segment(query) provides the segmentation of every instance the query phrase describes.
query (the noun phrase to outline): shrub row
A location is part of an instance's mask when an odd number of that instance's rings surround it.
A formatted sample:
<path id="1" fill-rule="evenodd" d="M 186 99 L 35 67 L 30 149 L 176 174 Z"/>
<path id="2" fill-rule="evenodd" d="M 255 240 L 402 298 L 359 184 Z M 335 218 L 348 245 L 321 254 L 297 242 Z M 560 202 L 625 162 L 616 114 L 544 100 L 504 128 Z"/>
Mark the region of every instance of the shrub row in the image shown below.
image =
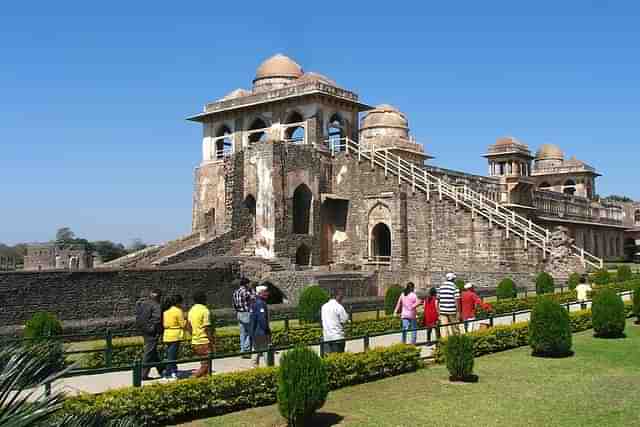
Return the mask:
<path id="1" fill-rule="evenodd" d="M 322 334 L 322 330 L 319 324 L 313 324 L 291 328 L 287 331 L 280 329 L 273 331 L 272 341 L 275 346 L 283 346 L 301 344 L 309 344 L 320 341 Z M 368 320 L 353 322 L 347 325 L 345 331 L 347 337 L 361 336 L 367 334 L 374 334 L 387 332 L 400 329 L 400 319 L 388 317 L 377 320 Z M 122 341 L 114 339 L 112 357 L 112 366 L 124 366 L 129 365 L 142 356 L 142 339 L 134 340 L 129 338 Z M 538 300 L 537 295 L 526 298 L 516 299 L 504 299 L 492 304 L 493 315 L 532 309 Z M 239 352 L 239 335 L 235 333 L 218 333 L 216 337 L 216 352 L 220 354 Z M 82 362 L 83 368 L 100 368 L 105 366 L 104 352 L 89 353 Z M 573 291 L 560 294 L 552 294 L 545 296 L 562 304 L 576 300 L 576 293 Z M 606 287 L 619 292 L 627 290 L 631 290 L 640 285 L 640 279 L 624 283 L 611 284 Z M 187 341 L 180 348 L 178 359 L 186 359 L 195 357 L 191 347 Z M 478 318 L 485 318 L 490 314 L 479 308 Z M 94 349 L 99 349 L 105 346 L 101 344 L 97 344 Z M 160 351 L 164 352 L 164 347 L 160 345 Z"/>
<path id="2" fill-rule="evenodd" d="M 291 328 L 287 330 L 281 329 L 273 330 L 272 342 L 275 347 L 300 344 L 310 344 L 320 341 L 322 336 L 322 327 L 316 324 Z M 400 319 L 388 317 L 377 320 L 369 320 L 354 322 L 346 325 L 345 332 L 347 337 L 359 336 L 367 334 L 375 334 L 400 329 Z M 126 339 L 122 341 L 114 340 L 112 354 L 112 366 L 124 366 L 129 365 L 142 356 L 142 338 L 136 340 Z M 239 352 L 239 333 L 218 333 L 216 337 L 216 353 L 225 354 Z M 86 368 L 100 368 L 105 366 L 104 351 L 90 354 L 83 359 L 82 366 Z M 189 342 L 185 342 L 180 347 L 178 359 L 186 359 L 196 357 Z M 161 344 L 159 348 L 163 355 L 165 347 Z M 104 348 L 101 343 L 94 348 Z"/>
<path id="3" fill-rule="evenodd" d="M 479 331 L 468 334 L 474 341 L 474 356 L 478 357 L 484 355 L 503 351 L 529 345 L 529 322 L 521 322 L 507 326 L 497 326 L 484 331 Z M 585 331 L 592 328 L 592 314 L 590 310 L 581 310 L 569 314 L 572 331 L 573 333 Z M 443 338 L 441 344 L 437 346 L 434 352 L 434 358 L 437 363 L 444 363 L 444 346 L 446 346 L 446 338 Z M 625 311 L 627 318 L 632 315 L 632 304 L 625 304 Z"/>
<path id="4" fill-rule="evenodd" d="M 179 422 L 200 417 L 218 415 L 247 408 L 273 404 L 276 400 L 278 368 L 258 368 L 246 371 L 216 375 L 206 378 L 184 380 L 166 384 L 156 384 L 138 388 L 129 388 L 109 391 L 96 395 L 84 395 L 67 399 L 62 415 L 75 414 L 99 413 L 113 418 L 132 417 L 142 425 L 148 426 Z M 420 366 L 420 350 L 413 346 L 399 344 L 391 347 L 374 349 L 364 353 L 354 353 L 332 354 L 324 359 L 329 381 L 329 389 L 334 389 L 418 370 Z"/>

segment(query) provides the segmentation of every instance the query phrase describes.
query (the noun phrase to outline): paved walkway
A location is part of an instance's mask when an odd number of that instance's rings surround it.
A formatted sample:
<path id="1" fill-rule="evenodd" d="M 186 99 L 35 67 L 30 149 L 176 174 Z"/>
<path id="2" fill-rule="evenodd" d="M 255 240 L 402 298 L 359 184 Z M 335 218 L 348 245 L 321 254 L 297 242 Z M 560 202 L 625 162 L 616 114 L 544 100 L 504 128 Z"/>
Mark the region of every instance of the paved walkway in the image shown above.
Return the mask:
<path id="1" fill-rule="evenodd" d="M 127 371 L 112 373 L 65 378 L 55 382 L 52 386 L 53 391 L 63 391 L 70 395 L 76 395 L 82 393 L 98 393 L 113 389 L 132 386 L 132 371 Z M 216 373 L 220 373 L 247 370 L 252 368 L 252 361 L 238 357 L 230 357 L 228 358 L 215 360 L 213 366 Z M 401 342 L 401 333 L 370 338 L 370 347 L 387 347 Z M 356 340 L 346 342 L 346 352 L 362 352 L 364 348 L 363 340 Z M 509 325 L 513 323 L 513 316 L 511 314 L 494 318 L 494 325 Z M 198 367 L 200 363 L 187 363 L 179 366 L 182 375 L 186 376 L 190 375 L 190 371 Z M 433 347 L 421 346 L 421 355 L 426 358 L 431 356 Z M 516 316 L 516 322 L 528 321 L 531 313 L 527 312 Z M 426 331 L 418 331 L 418 342 L 426 342 Z M 581 309 L 580 303 L 573 303 L 570 307 L 570 311 L 577 311 Z M 479 327 L 478 323 L 489 323 L 486 319 L 474 323 L 474 329 Z M 143 386 L 160 382 L 158 380 L 143 382 Z M 631 300 L 630 293 L 624 293 L 623 300 Z M 276 365 L 278 364 L 280 354 L 276 353 Z M 313 346 L 314 350 L 319 352 L 319 346 Z M 446 335 L 445 327 L 442 327 L 443 335 Z M 590 308 L 591 304 L 587 302 L 587 307 Z"/>

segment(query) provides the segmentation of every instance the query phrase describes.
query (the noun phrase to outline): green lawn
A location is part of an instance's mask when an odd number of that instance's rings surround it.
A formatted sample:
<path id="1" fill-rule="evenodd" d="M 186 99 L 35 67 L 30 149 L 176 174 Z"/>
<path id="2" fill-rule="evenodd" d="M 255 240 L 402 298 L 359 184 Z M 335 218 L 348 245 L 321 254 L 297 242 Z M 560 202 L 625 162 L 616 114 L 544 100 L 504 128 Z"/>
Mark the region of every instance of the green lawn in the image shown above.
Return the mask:
<path id="1" fill-rule="evenodd" d="M 432 366 L 415 373 L 339 390 L 331 393 L 314 426 L 342 425 L 355 426 L 549 426 L 640 426 L 640 327 L 628 322 L 627 327 L 627 338 L 619 340 L 594 339 L 591 331 L 573 336 L 575 356 L 567 359 L 544 359 L 531 357 L 528 347 L 476 359 L 476 373 L 481 377 L 478 384 L 455 385 L 448 383 L 446 369 L 442 366 Z M 239 412 L 190 423 L 189 427 L 224 426 L 282 426 L 285 422 L 279 417 L 276 405 Z"/>

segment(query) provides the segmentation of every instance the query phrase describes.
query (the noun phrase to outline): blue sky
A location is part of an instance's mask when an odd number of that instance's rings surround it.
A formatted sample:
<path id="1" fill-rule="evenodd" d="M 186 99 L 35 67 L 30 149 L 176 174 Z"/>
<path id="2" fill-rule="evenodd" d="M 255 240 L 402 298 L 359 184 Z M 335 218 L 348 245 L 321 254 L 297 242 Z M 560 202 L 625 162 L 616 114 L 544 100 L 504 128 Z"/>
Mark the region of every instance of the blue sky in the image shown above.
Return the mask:
<path id="1" fill-rule="evenodd" d="M 0 242 L 49 241 L 58 227 L 67 226 L 89 240 L 107 239 L 127 243 L 134 238 L 157 243 L 190 232 L 193 169 L 201 158 L 201 128 L 183 119 L 236 87 L 249 88 L 259 62 L 279 51 L 297 60 L 305 70 L 321 72 L 359 94 L 365 103 L 393 103 L 408 115 L 412 133 L 436 159 L 431 164 L 484 175 L 487 166 L 481 155 L 498 136 L 513 135 L 535 148 L 544 143 L 556 143 L 565 151 L 599 168 L 599 194 L 621 193 L 640 199 L 637 179 L 640 127 L 640 4 L 631 1 L 447 2 L 301 2 L 254 3 L 248 2 L 33 2 L 4 3 L 0 9 Z"/>

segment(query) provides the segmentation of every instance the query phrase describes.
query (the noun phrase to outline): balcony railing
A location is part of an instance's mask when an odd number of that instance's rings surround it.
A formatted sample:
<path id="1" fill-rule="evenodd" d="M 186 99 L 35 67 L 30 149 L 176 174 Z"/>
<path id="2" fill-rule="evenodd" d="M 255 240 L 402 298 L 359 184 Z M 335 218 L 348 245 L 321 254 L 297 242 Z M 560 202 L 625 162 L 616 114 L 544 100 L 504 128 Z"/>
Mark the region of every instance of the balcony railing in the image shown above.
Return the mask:
<path id="1" fill-rule="evenodd" d="M 535 191 L 534 204 L 537 210 L 545 215 L 564 219 L 585 221 L 616 225 L 622 225 L 623 213 L 622 208 L 615 205 L 607 205 L 584 198 L 548 191 Z"/>

